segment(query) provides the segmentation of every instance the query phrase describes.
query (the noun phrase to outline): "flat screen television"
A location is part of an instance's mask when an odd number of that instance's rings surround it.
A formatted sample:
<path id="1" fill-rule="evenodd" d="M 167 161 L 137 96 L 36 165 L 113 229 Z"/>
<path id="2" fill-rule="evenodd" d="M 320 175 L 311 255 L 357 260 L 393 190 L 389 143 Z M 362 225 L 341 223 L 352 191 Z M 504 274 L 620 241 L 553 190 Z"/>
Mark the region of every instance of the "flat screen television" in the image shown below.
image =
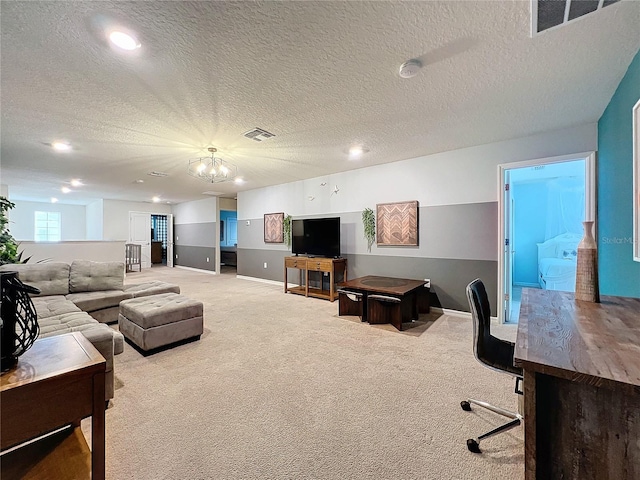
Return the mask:
<path id="1" fill-rule="evenodd" d="M 320 256 L 327 257 L 340 257 L 340 217 L 333 217 L 331 218 L 296 219 L 292 221 L 291 227 L 292 241 L 292 253 L 298 255 Z"/>

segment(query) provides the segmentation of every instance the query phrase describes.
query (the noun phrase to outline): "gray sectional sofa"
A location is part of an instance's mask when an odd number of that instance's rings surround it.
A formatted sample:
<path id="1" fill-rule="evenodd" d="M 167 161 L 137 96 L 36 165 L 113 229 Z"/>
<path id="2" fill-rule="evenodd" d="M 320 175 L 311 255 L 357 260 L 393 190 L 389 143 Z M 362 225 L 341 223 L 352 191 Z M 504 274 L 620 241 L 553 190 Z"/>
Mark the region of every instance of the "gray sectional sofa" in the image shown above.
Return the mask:
<path id="1" fill-rule="evenodd" d="M 179 286 L 157 281 L 128 285 L 124 285 L 124 262 L 95 262 L 79 260 L 71 264 L 55 262 L 36 264 L 13 264 L 0 266 L 0 270 L 18 272 L 19 279 L 24 283 L 39 288 L 42 293 L 32 296 L 40 328 L 40 337 L 47 337 L 70 332 L 79 331 L 93 344 L 106 360 L 105 396 L 107 400 L 114 397 L 114 355 L 120 354 L 124 348 L 123 337 L 121 333 L 104 324 L 118 321 L 119 302 L 128 299 L 170 292 L 180 293 Z"/>

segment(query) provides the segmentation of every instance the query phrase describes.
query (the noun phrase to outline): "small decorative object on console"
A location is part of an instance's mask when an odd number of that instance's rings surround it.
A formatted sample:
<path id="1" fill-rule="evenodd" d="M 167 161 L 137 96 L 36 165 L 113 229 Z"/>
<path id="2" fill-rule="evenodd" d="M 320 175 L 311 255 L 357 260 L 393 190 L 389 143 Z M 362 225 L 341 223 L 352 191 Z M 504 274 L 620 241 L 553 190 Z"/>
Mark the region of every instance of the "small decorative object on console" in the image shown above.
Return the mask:
<path id="1" fill-rule="evenodd" d="M 36 311 L 28 293 L 40 293 L 40 289 L 23 284 L 17 277 L 17 272 L 1 272 L 0 276 L 1 300 L 0 328 L 1 368 L 2 372 L 9 370 L 16 365 L 19 356 L 26 352 L 32 345 L 39 333 Z"/>

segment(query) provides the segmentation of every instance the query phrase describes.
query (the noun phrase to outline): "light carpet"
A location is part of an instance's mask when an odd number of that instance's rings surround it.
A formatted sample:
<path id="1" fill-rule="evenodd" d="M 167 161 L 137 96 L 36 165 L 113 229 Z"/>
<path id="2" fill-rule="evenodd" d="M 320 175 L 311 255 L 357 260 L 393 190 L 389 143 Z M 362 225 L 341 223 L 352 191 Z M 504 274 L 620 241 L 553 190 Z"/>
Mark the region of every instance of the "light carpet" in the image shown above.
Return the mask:
<path id="1" fill-rule="evenodd" d="M 141 273 L 127 273 L 127 284 L 155 279 L 179 284 L 184 295 L 204 302 L 205 332 L 201 340 L 145 357 L 128 345 L 115 359 L 117 391 L 106 414 L 107 436 L 107 479 L 519 479 L 524 477 L 523 427 L 482 442 L 483 454 L 469 453 L 465 440 L 504 423 L 500 416 L 481 410 L 463 412 L 459 404 L 467 395 L 514 410 L 518 407 L 511 378 L 482 367 L 472 354 L 472 327 L 470 318 L 432 313 L 424 316 L 403 333 L 390 326 L 371 326 L 354 317 L 337 317 L 338 303 L 283 293 L 281 286 L 240 279 L 232 275 L 211 275 L 178 268 L 154 267 Z M 504 338 L 515 339 L 515 326 L 497 326 L 493 333 Z"/>

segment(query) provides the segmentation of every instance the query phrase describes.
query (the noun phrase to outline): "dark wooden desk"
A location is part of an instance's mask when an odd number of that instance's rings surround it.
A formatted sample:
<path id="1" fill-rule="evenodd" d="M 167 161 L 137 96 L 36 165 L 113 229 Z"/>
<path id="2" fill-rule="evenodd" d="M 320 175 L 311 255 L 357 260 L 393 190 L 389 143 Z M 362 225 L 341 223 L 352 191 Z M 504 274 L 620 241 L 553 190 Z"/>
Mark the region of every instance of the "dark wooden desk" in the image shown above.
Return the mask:
<path id="1" fill-rule="evenodd" d="M 29 350 L 19 358 L 17 366 L 0 376 L 0 421 L 2 428 L 0 450 L 8 449 L 67 425 L 78 425 L 82 418 L 92 416 L 91 479 L 104 480 L 105 476 L 105 360 L 90 342 L 79 332 L 38 339 Z M 12 467 L 3 464 L 3 469 Z"/>
<path id="2" fill-rule="evenodd" d="M 527 480 L 560 478 L 581 480 L 600 479 L 632 480 L 640 477 L 640 298 L 601 296 L 601 303 L 576 301 L 573 293 L 533 289 L 523 289 L 519 323 L 515 351 L 515 364 L 524 368 L 525 460 L 525 475 Z"/>
<path id="3" fill-rule="evenodd" d="M 363 294 L 363 312 L 362 321 L 369 321 L 368 314 L 368 305 L 367 296 L 373 294 L 379 294 L 399 298 L 401 301 L 402 318 L 397 320 L 389 319 L 388 323 L 392 323 L 398 330 L 402 330 L 402 322 L 407 322 L 418 318 L 419 313 L 418 308 L 418 293 L 423 286 L 427 283 L 422 280 L 418 280 L 380 276 L 366 276 L 350 280 L 339 284 L 340 288 L 356 291 Z"/>

